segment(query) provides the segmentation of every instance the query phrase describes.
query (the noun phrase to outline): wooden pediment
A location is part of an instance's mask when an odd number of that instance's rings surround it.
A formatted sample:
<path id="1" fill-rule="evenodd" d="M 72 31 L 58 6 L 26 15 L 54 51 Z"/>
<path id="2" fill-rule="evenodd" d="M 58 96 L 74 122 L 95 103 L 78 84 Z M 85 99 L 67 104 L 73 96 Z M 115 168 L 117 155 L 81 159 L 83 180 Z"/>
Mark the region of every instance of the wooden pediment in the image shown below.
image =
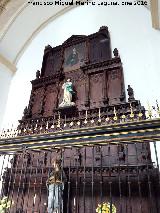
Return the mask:
<path id="1" fill-rule="evenodd" d="M 86 38 L 88 36 L 82 35 L 72 35 L 71 37 L 66 40 L 63 44 L 64 45 L 69 45 L 74 43 L 75 42 L 80 41 Z"/>

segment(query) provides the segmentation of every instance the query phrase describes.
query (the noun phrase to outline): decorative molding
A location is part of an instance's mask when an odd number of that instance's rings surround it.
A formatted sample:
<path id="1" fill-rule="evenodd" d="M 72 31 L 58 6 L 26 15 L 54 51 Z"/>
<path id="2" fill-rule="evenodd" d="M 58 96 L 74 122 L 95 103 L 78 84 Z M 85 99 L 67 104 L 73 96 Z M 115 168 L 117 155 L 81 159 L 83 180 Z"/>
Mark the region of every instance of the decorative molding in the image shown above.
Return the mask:
<path id="1" fill-rule="evenodd" d="M 160 2 L 160 1 L 156 0 L 150 0 L 150 7 L 151 13 L 152 23 L 152 27 L 156 29 L 160 29 L 160 16 L 159 18 L 160 14 L 160 8 L 159 10 L 160 4 L 159 6 Z"/>
<path id="2" fill-rule="evenodd" d="M 0 36 L 0 40 L 1 42 L 6 35 L 12 25 L 16 20 L 19 15 L 29 6 L 27 3 L 28 2 L 24 2 L 19 6 L 18 6 L 16 11 L 14 13 L 10 14 L 9 15 L 9 19 L 7 13 L 7 12 L 6 13 L 7 19 L 6 17 L 6 22 L 5 26 L 1 26 L 0 31 L 1 31 Z M 9 2 L 7 6 L 7 10 L 6 11 L 8 11 L 13 10 L 13 5 L 11 4 L 15 4 L 15 2 L 13 3 L 11 2 L 13 1 Z M 0 17 L 1 18 L 5 19 L 5 15 L 1 14 Z"/>
<path id="3" fill-rule="evenodd" d="M 81 65 L 81 70 L 82 68 L 83 72 L 91 74 L 95 72 L 97 72 L 97 70 L 101 70 L 103 71 L 107 69 L 120 68 L 122 65 L 120 57 L 116 57 L 106 61 L 94 63 L 82 66 Z"/>
<path id="4" fill-rule="evenodd" d="M 15 57 L 14 62 L 16 64 L 17 64 L 19 59 L 24 52 L 28 46 L 39 32 L 43 29 L 50 23 L 59 17 L 63 15 L 67 12 L 71 10 L 76 7 L 79 7 L 75 4 L 75 0 L 73 6 L 67 6 L 63 9 L 52 16 L 50 17 L 45 21 L 34 31 L 33 32 L 29 38 L 22 47 L 20 51 L 19 51 Z M 79 0 L 83 2 L 84 1 L 86 0 Z"/>
<path id="5" fill-rule="evenodd" d="M 4 13 L 3 12 L 6 8 L 5 9 L 6 5 L 12 0 L 1 0 L 0 5 L 0 14 Z"/>
<path id="6" fill-rule="evenodd" d="M 2 64 L 6 67 L 14 74 L 15 73 L 17 69 L 15 65 L 2 55 L 0 53 L 0 63 Z"/>

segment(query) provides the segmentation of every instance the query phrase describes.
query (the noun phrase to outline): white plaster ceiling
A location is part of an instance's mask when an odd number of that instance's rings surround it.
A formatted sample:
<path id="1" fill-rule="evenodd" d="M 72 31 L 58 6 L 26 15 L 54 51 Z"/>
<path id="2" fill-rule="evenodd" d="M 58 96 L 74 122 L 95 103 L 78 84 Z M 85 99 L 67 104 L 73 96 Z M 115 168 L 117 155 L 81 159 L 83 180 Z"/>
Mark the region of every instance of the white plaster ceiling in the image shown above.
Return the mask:
<path id="1" fill-rule="evenodd" d="M 28 1 L 24 0 L 0 0 L 0 57 L 0 61 L 6 61 L 9 63 L 16 65 L 22 54 L 26 48 L 39 31 L 43 29 L 43 28 L 57 17 L 64 14 L 66 12 L 76 6 L 53 6 L 55 7 L 49 6 L 33 6 L 32 4 L 28 4 Z M 66 0 L 64 1 L 70 1 Z"/>
<path id="2" fill-rule="evenodd" d="M 49 6 L 38 6 L 34 7 L 33 5 L 29 4 L 27 0 L 0 0 L 0 62 L 4 61 L 11 65 L 16 65 L 22 54 L 35 36 L 41 30 L 49 23 L 59 16 L 63 14 L 75 6 L 53 6 L 55 7 Z M 150 7 L 150 0 L 148 0 L 148 7 Z M 159 18 L 160 16 L 160 9 L 159 11 Z M 160 0 L 158 0 L 160 6 Z M 64 1 L 70 1 L 66 0 Z"/>

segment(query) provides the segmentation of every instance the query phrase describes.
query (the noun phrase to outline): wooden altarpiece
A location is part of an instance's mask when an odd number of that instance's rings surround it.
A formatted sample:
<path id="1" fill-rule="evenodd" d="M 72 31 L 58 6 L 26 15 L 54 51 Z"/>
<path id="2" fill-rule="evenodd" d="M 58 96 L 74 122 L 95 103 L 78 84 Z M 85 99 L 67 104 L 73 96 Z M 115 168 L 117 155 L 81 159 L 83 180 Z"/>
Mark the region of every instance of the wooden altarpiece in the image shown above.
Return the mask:
<path id="1" fill-rule="evenodd" d="M 53 48 L 49 45 L 45 47 L 41 71 L 37 71 L 36 75 L 36 79 L 32 81 L 32 89 L 29 104 L 24 111 L 24 115 L 19 126 L 21 136 L 32 130 L 34 134 L 40 134 L 38 129 L 50 128 L 59 124 L 54 121 L 61 121 L 61 131 L 65 130 L 67 123 L 70 128 L 76 129 L 83 127 L 92 126 L 95 122 L 99 127 L 102 118 L 109 119 L 112 115 L 116 120 L 116 111 L 122 116 L 128 116 L 132 110 L 136 114 L 143 113 L 144 109 L 138 100 L 135 100 L 133 90 L 129 85 L 128 90 L 128 102 L 126 99 L 123 69 L 122 63 L 117 49 L 115 48 L 112 56 L 110 35 L 107 27 L 102 26 L 99 31 L 88 36 L 82 35 L 73 35 L 61 45 Z M 21 180 L 17 173 L 17 181 L 24 181 L 23 199 L 23 205 L 19 206 L 23 212 L 36 212 L 26 201 L 28 187 L 31 188 L 29 204 L 33 204 L 33 194 L 41 192 L 41 197 L 38 198 L 40 207 L 38 212 L 48 212 L 44 208 L 43 204 L 47 202 L 47 191 L 46 186 L 47 172 L 51 167 L 51 159 L 60 157 L 63 163 L 63 167 L 67 180 L 65 185 L 64 198 L 64 212 L 71 213 L 75 212 L 84 213 L 95 212 L 98 204 L 107 201 L 113 202 L 117 209 L 117 213 L 123 213 L 140 212 L 137 203 L 139 190 L 137 182 L 137 173 L 135 174 L 136 169 L 141 172 L 147 168 L 152 167 L 149 145 L 140 144 L 116 145 L 112 145 L 107 143 L 103 146 L 96 145 L 94 148 L 90 147 L 72 147 L 72 149 L 45 151 L 34 153 L 31 151 L 26 152 L 21 155 L 15 155 L 12 166 L 17 168 L 20 175 L 22 170 L 26 171 L 31 167 L 33 170 L 33 178 L 28 185 L 27 175 Z M 74 106 L 68 107 L 59 107 L 63 97 L 63 92 L 62 85 L 69 78 L 73 84 L 74 93 L 73 98 Z M 142 188 L 141 201 L 145 213 L 149 213 L 148 200 L 147 195 L 148 191 L 145 187 L 146 175 L 143 174 L 138 176 Z M 132 196 L 128 192 L 128 185 L 131 181 Z M 42 176 L 41 167 L 44 167 L 44 173 Z M 132 209 L 126 206 L 132 203 Z M 119 189 L 122 188 L 122 190 L 119 198 Z M 110 189 L 112 182 L 112 196 Z M 85 194 L 85 208 L 84 205 L 84 192 Z M 84 167 L 86 173 L 84 178 Z M 123 173 L 120 180 L 120 173 Z M 37 182 L 35 187 L 35 177 Z M 74 121 L 74 125 L 70 124 Z M 73 53 L 75 54 L 73 59 Z M 34 209 L 38 208 L 34 206 Z"/>

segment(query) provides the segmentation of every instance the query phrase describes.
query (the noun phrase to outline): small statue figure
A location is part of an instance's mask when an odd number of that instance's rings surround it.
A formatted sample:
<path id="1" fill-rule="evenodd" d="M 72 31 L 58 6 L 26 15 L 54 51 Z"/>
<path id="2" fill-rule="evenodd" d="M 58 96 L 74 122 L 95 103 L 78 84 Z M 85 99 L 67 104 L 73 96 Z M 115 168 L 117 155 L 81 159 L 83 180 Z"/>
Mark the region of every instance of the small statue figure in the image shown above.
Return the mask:
<path id="1" fill-rule="evenodd" d="M 49 45 L 45 46 L 44 52 L 45 54 L 51 50 L 52 50 L 52 47 L 48 44 Z"/>
<path id="2" fill-rule="evenodd" d="M 36 79 L 39 79 L 40 77 L 40 72 L 41 71 L 37 70 L 36 75 Z"/>
<path id="3" fill-rule="evenodd" d="M 82 155 L 79 148 L 76 148 L 76 152 L 74 156 L 75 161 L 75 165 L 77 165 L 81 166 L 82 160 Z"/>
<path id="4" fill-rule="evenodd" d="M 60 166 L 60 160 L 55 160 L 52 162 L 53 170 L 50 175 L 50 176 L 47 181 L 48 191 L 49 189 L 48 202 L 48 213 L 61 213 L 63 208 L 63 199 L 64 181 L 64 174 Z"/>
<path id="5" fill-rule="evenodd" d="M 129 98 L 128 99 L 129 103 L 130 102 L 135 100 L 134 96 L 134 92 L 130 85 L 128 85 L 128 90 L 127 88 Z"/>
<path id="6" fill-rule="evenodd" d="M 76 103 L 72 102 L 72 97 L 74 93 L 73 89 L 73 85 L 70 79 L 68 79 L 67 82 L 64 83 L 62 87 L 63 91 L 64 89 L 63 99 L 61 104 L 59 104 L 59 107 L 61 107 L 74 106 L 75 104 Z"/>
<path id="7" fill-rule="evenodd" d="M 24 119 L 27 118 L 28 114 L 28 107 L 26 106 L 23 112 L 23 117 Z"/>
<path id="8" fill-rule="evenodd" d="M 114 56 L 117 57 L 119 56 L 119 53 L 117 48 L 116 47 L 113 51 Z"/>

